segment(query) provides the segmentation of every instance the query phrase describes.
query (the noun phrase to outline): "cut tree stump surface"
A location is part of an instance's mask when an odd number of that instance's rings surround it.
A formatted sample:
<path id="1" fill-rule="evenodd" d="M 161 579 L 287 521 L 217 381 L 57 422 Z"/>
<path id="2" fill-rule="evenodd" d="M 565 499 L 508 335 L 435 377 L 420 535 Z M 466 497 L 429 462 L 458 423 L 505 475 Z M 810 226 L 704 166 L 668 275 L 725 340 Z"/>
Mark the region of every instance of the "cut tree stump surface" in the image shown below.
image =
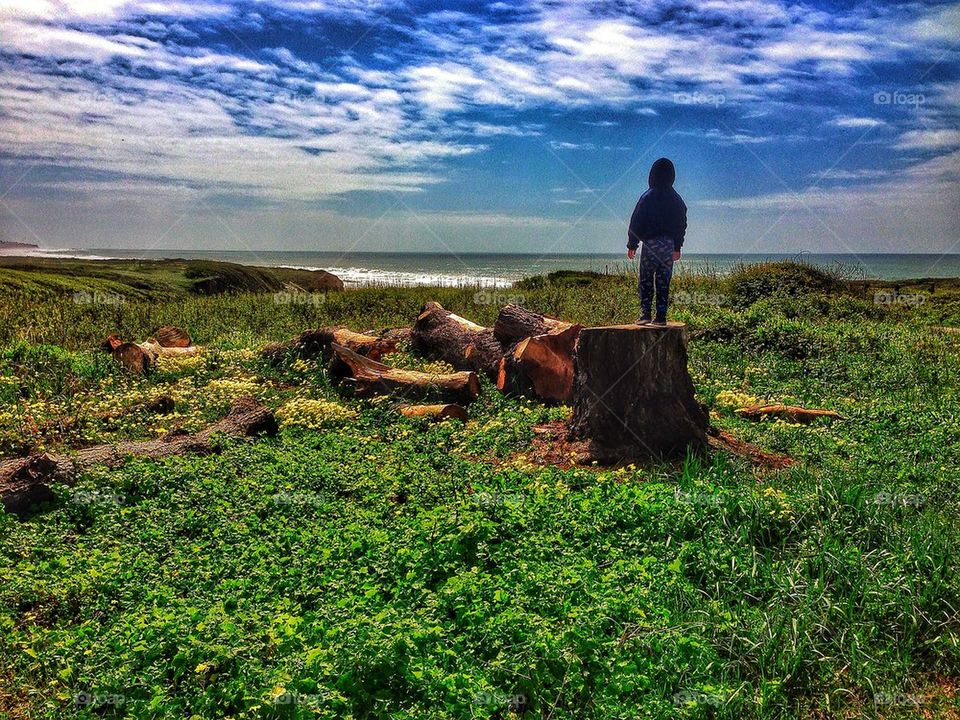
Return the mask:
<path id="1" fill-rule="evenodd" d="M 590 440 L 593 455 L 600 458 L 624 459 L 654 456 L 667 457 L 682 454 L 689 447 L 704 447 L 707 443 L 708 416 L 706 410 L 694 397 L 694 387 L 687 367 L 686 328 L 684 323 L 672 322 L 665 326 L 620 325 L 584 328 L 580 333 L 574 360 L 574 412 L 570 427 L 571 438 Z"/>

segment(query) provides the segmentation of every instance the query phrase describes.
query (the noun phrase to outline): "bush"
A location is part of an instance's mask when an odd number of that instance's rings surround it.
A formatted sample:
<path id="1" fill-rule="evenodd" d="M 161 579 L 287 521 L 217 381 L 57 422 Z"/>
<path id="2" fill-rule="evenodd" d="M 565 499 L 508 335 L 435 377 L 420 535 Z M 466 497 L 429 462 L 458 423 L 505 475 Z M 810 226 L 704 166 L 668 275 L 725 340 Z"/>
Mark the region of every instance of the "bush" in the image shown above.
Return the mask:
<path id="1" fill-rule="evenodd" d="M 811 293 L 828 293 L 837 292 L 844 289 L 845 285 L 839 277 L 826 270 L 815 266 L 793 261 L 783 261 L 740 266 L 731 273 L 728 280 L 730 293 L 734 303 L 741 306 L 750 305 L 759 300 L 778 295 L 783 296 L 795 297 Z"/>

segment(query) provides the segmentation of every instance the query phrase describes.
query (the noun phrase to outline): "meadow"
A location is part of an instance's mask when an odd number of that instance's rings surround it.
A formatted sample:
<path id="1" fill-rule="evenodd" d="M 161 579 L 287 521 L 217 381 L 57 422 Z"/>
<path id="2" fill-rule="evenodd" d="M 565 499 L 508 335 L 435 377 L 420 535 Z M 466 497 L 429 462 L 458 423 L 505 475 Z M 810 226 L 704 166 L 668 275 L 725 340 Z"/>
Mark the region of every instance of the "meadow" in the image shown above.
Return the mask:
<path id="1" fill-rule="evenodd" d="M 277 410 L 279 435 L 251 441 L 225 440 L 218 455 L 131 461 L 120 470 L 87 472 L 74 487 L 56 487 L 56 500 L 22 518 L 0 512 L 0 716 L 12 718 L 538 718 L 553 720 L 632 718 L 960 718 L 960 574 L 960 413 L 960 335 L 940 328 L 960 326 L 960 293 L 953 282 L 903 284 L 896 292 L 846 282 L 840 275 L 790 263 L 740 268 L 730 276 L 678 275 L 672 316 L 690 325 L 690 373 L 715 425 L 797 464 L 774 472 L 722 452 L 621 467 L 538 466 L 527 455 L 538 424 L 566 418 L 569 408 L 502 396 L 487 380 L 467 422 L 409 420 L 396 414 L 389 399 L 360 400 L 332 386 L 322 363 L 296 358 L 271 366 L 256 350 L 307 328 L 338 324 L 359 330 L 409 325 L 426 299 L 487 325 L 506 302 L 587 325 L 629 322 L 638 314 L 633 277 L 574 274 L 528 279 L 507 290 L 368 288 L 316 295 L 277 291 L 197 295 L 181 282 L 154 288 L 149 278 L 55 274 L 50 267 L 0 270 L 0 453 L 5 457 L 201 428 L 224 413 L 232 398 L 251 394 Z M 165 359 L 146 377 L 127 376 L 97 345 L 110 332 L 140 340 L 165 323 L 185 327 L 205 351 L 195 358 Z M 837 410 L 844 418 L 805 425 L 741 419 L 733 410 L 756 399 Z M 103 420 L 103 413 L 162 393 L 175 397 L 174 413 Z M 384 360 L 413 368 L 428 363 L 405 350 Z"/>

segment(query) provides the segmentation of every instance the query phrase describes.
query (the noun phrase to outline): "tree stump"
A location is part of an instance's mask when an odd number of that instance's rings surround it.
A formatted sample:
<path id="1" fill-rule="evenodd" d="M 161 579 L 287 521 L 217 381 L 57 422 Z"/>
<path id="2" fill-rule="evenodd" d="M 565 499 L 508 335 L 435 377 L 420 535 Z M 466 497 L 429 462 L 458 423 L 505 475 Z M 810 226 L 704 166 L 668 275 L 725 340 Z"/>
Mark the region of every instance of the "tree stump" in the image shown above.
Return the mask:
<path id="1" fill-rule="evenodd" d="M 685 324 L 672 322 L 666 327 L 629 325 L 585 328 L 581 331 L 574 360 L 574 412 L 569 431 L 572 438 L 591 440 L 591 452 L 597 460 L 611 461 L 650 457 L 672 457 L 683 453 L 689 447 L 701 447 L 707 444 L 708 413 L 695 399 L 693 384 L 687 368 Z"/>

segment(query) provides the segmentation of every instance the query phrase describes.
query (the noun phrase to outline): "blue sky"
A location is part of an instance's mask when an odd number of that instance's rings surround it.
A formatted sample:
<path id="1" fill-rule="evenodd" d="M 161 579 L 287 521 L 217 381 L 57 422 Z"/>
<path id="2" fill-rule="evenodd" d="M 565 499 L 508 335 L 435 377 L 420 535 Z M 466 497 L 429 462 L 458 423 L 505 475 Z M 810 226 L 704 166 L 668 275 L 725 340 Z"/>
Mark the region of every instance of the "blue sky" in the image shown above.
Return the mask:
<path id="1" fill-rule="evenodd" d="M 627 219 L 653 159 L 670 156 L 679 168 L 677 186 L 690 208 L 689 252 L 960 252 L 960 2 L 780 2 L 776 0 L 648 0 L 641 2 L 449 2 L 282 0 L 167 2 L 159 0 L 0 0 L 0 237 L 56 247 L 577 252 L 621 250 Z"/>

